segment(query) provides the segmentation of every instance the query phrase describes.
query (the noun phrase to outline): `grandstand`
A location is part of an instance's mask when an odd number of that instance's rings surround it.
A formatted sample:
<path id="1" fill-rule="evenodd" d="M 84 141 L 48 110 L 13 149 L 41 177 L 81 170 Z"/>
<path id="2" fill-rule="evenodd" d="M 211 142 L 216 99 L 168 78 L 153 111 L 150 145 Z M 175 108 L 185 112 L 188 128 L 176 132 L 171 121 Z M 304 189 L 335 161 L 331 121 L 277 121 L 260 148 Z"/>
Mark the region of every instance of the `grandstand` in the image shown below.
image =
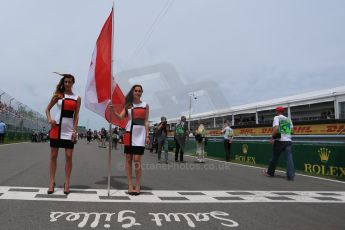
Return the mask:
<path id="1" fill-rule="evenodd" d="M 18 101 L 13 97 L 0 89 L 0 120 L 6 123 L 8 131 L 21 132 L 30 132 L 33 130 L 44 131 L 48 131 L 44 129 L 49 127 L 45 117 L 41 114 L 33 110 L 26 105 Z"/>
<path id="2" fill-rule="evenodd" d="M 275 113 L 275 107 L 283 105 L 286 109 L 286 115 L 291 118 L 295 125 L 302 127 L 304 125 L 308 125 L 312 128 L 304 128 L 300 129 L 311 130 L 309 133 L 305 131 L 299 134 L 334 134 L 343 130 L 345 121 L 345 86 L 335 88 L 317 91 L 291 96 L 237 106 L 232 107 L 219 110 L 196 114 L 192 114 L 190 123 L 191 131 L 197 127 L 197 122 L 200 118 L 208 129 L 221 129 L 224 121 L 229 120 L 235 131 L 240 129 L 247 130 L 243 133 L 237 131 L 237 135 L 247 135 L 248 128 L 271 127 Z M 168 120 L 171 130 L 173 130 L 180 117 Z M 332 133 L 329 132 L 330 127 L 322 126 L 326 124 L 334 124 L 337 126 Z M 258 132 L 251 130 L 250 134 L 263 134 L 263 132 Z"/>

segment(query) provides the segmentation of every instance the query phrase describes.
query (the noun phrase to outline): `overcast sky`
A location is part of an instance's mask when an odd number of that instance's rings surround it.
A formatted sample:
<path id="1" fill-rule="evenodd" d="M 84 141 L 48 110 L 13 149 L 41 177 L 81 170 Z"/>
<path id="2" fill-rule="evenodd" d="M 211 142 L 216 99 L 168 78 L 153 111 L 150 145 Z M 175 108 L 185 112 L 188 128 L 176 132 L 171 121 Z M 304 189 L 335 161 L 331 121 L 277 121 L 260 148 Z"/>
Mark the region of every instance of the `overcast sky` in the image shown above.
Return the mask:
<path id="1" fill-rule="evenodd" d="M 116 0 L 115 5 L 115 35 L 114 68 L 117 79 L 125 94 L 133 83 L 141 83 L 144 87 L 143 99 L 151 106 L 151 120 L 165 114 L 169 118 L 188 114 L 189 94 L 193 92 L 197 99 L 192 98 L 192 114 L 317 90 L 331 88 L 345 84 L 345 0 L 144 0 Z M 3 0 L 0 9 L 0 88 L 31 108 L 43 114 L 59 78 L 53 71 L 73 74 L 77 77 L 74 92 L 83 98 L 88 69 L 96 40 L 103 24 L 110 13 L 113 2 L 106 0 L 61 0 L 57 1 L 35 0 Z M 89 126 L 94 130 L 106 125 L 103 119 L 82 106 L 79 125 Z"/>

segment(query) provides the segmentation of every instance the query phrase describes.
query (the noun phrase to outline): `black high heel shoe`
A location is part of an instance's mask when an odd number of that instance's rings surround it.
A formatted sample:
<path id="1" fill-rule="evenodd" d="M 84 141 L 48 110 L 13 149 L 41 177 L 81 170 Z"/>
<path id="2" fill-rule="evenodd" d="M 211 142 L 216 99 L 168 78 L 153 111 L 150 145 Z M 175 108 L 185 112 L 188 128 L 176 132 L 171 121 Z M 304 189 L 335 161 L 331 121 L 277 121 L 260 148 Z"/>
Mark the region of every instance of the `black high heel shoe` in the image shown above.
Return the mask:
<path id="1" fill-rule="evenodd" d="M 135 191 L 133 194 L 133 195 L 137 196 L 141 194 L 140 189 L 140 187 L 138 192 Z"/>
<path id="2" fill-rule="evenodd" d="M 70 190 L 66 191 L 65 188 L 65 182 L 64 184 L 64 191 L 63 191 L 65 195 L 68 195 L 70 192 Z"/>
<path id="3" fill-rule="evenodd" d="M 135 192 L 133 191 L 130 192 L 129 186 L 128 188 L 128 192 L 126 192 L 130 195 L 135 195 Z"/>
<path id="4" fill-rule="evenodd" d="M 50 194 L 54 193 L 55 189 L 55 183 L 54 181 L 53 188 L 54 189 L 50 190 L 48 188 L 47 193 L 48 194 Z"/>

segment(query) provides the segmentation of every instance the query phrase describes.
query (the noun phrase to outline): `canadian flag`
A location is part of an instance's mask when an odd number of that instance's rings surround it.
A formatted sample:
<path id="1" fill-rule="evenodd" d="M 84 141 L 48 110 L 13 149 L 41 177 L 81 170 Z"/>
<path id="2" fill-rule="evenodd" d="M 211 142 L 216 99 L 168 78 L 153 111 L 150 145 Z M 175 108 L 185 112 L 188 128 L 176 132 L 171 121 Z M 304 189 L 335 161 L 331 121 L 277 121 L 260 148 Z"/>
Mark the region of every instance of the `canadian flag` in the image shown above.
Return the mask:
<path id="1" fill-rule="evenodd" d="M 112 97 L 113 111 L 120 113 L 124 108 L 125 102 L 125 98 L 118 84 L 117 85 L 114 79 L 112 82 L 111 64 L 112 66 L 112 40 L 113 28 L 112 24 L 113 10 L 112 10 L 101 31 L 96 43 L 91 62 L 88 75 L 85 92 L 85 107 L 105 118 L 110 123 L 110 102 Z M 127 119 L 119 120 L 113 115 L 111 123 L 124 128 L 127 122 Z"/>

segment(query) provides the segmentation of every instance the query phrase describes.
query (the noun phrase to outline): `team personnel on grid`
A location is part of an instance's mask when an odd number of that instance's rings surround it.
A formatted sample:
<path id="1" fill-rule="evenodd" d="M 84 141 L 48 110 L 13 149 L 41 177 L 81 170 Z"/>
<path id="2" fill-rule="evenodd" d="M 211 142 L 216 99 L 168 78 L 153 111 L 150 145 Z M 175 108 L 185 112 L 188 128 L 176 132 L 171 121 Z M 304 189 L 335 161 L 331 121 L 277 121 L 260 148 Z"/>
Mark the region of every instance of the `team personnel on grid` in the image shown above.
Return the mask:
<path id="1" fill-rule="evenodd" d="M 291 132 L 292 134 L 293 125 L 291 119 L 290 119 L 283 115 L 284 111 L 284 107 L 276 107 L 276 116 L 274 117 L 271 143 L 273 143 L 273 151 L 272 158 L 269 165 L 268 169 L 263 171 L 263 175 L 271 177 L 275 176 L 275 170 L 281 153 L 283 153 L 286 163 L 287 170 L 286 174 L 287 176 L 287 180 L 294 180 L 294 176 L 295 176 L 293 159 L 292 155 Z"/>
<path id="2" fill-rule="evenodd" d="M 221 132 L 223 133 L 223 139 L 225 154 L 226 161 L 229 162 L 231 161 L 230 154 L 231 156 L 231 146 L 233 139 L 233 131 L 230 127 L 229 125 L 229 121 L 225 120 L 224 123 L 223 128 Z"/>
<path id="3" fill-rule="evenodd" d="M 181 163 L 185 163 L 184 159 L 183 158 L 184 154 L 184 150 L 186 141 L 186 138 L 189 134 L 187 121 L 186 123 L 186 117 L 184 116 L 182 116 L 180 121 L 176 126 L 175 134 L 174 137 L 176 146 L 175 155 L 175 162 L 179 162 L 178 161 L 179 158 Z"/>

